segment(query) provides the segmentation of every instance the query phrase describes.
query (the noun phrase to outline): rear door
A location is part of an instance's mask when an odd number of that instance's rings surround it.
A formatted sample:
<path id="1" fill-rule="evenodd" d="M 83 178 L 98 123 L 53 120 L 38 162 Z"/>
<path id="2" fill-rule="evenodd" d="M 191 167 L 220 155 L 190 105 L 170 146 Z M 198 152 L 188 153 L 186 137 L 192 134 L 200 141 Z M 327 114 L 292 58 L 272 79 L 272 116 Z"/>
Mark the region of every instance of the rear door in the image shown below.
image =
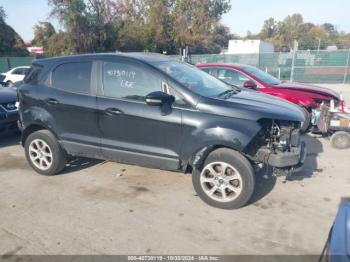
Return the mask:
<path id="1" fill-rule="evenodd" d="M 37 93 L 40 102 L 42 100 L 42 105 L 49 114 L 47 122 L 56 133 L 66 149 L 71 153 L 76 155 L 100 158 L 100 151 L 98 122 L 96 111 L 97 108 L 95 92 L 93 86 L 94 75 L 92 72 L 93 65 L 92 61 L 82 61 L 80 62 L 72 62 L 59 64 L 51 72 L 50 77 Z"/>
<path id="2" fill-rule="evenodd" d="M 181 110 L 174 109 L 166 115 L 162 114 L 160 107 L 147 105 L 145 102 L 146 95 L 155 91 L 166 91 L 163 85 L 166 85 L 166 79 L 157 71 L 140 62 L 121 58 L 117 59 L 100 61 L 101 77 L 100 85 L 101 95 L 97 98 L 99 113 L 99 126 L 102 134 L 101 141 L 102 151 L 105 157 L 117 161 L 139 164 L 146 166 L 157 167 L 165 169 L 177 169 L 179 166 L 179 156 L 181 148 Z"/>

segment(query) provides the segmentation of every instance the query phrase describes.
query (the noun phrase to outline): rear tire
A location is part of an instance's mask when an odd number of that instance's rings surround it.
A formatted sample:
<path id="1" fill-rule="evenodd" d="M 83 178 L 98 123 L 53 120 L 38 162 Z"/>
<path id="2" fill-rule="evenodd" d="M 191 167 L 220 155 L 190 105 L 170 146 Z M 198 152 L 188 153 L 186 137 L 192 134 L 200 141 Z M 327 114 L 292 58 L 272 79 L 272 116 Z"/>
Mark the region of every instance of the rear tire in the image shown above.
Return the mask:
<path id="1" fill-rule="evenodd" d="M 67 154 L 61 147 L 54 135 L 50 131 L 46 130 L 40 130 L 33 133 L 28 136 L 25 142 L 25 154 L 28 162 L 35 171 L 40 174 L 49 176 L 57 174 L 63 170 L 67 162 Z"/>
<path id="2" fill-rule="evenodd" d="M 205 161 L 202 170 L 193 169 L 192 180 L 195 191 L 202 200 L 213 207 L 225 209 L 236 209 L 245 205 L 250 199 L 254 191 L 255 185 L 255 177 L 253 168 L 247 159 L 239 153 L 233 150 L 226 148 L 220 148 L 210 153 Z"/>
<path id="3" fill-rule="evenodd" d="M 342 131 L 337 131 L 339 132 L 336 132 L 332 135 L 330 140 L 332 147 L 339 149 L 346 149 L 350 147 L 350 134 L 346 132 Z"/>

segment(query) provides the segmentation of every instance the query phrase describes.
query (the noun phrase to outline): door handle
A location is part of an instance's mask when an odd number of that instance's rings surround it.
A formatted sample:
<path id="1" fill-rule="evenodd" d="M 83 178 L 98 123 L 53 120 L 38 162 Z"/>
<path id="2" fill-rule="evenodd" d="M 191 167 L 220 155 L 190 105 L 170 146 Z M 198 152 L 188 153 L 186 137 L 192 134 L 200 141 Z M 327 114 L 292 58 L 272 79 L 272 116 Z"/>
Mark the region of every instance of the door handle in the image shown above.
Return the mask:
<path id="1" fill-rule="evenodd" d="M 124 114 L 124 112 L 116 108 L 108 108 L 104 111 L 109 115 L 119 115 Z"/>
<path id="2" fill-rule="evenodd" d="M 45 100 L 46 103 L 51 105 L 55 105 L 59 104 L 59 101 L 55 99 L 51 98 L 49 98 Z"/>

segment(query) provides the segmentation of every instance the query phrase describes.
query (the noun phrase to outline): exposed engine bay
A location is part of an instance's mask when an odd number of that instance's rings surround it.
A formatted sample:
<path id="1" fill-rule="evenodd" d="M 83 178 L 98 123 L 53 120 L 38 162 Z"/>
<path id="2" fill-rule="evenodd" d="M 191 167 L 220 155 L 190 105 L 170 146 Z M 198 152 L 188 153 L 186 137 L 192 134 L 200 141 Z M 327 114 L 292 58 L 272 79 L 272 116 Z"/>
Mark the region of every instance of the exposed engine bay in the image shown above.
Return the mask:
<path id="1" fill-rule="evenodd" d="M 278 173 L 282 173 L 289 174 L 303 164 L 306 156 L 305 143 L 301 141 L 300 128 L 300 123 L 288 121 L 277 121 L 273 120 L 267 121 L 267 120 L 263 122 L 263 127 L 256 138 L 254 146 L 250 147 L 251 149 L 256 148 L 253 159 L 256 163 L 271 166 L 278 171 L 283 171 Z M 251 150 L 249 154 L 253 153 Z"/>

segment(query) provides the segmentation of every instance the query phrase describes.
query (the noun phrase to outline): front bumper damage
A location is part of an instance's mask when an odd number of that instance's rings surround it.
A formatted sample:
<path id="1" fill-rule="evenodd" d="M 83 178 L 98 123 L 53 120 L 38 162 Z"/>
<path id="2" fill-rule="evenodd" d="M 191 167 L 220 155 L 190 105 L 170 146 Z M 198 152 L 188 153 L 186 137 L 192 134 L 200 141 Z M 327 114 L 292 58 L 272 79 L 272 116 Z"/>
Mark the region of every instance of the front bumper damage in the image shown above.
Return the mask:
<path id="1" fill-rule="evenodd" d="M 260 163 L 263 163 L 270 166 L 281 169 L 294 169 L 294 171 L 301 168 L 305 161 L 307 152 L 305 142 L 301 142 L 298 147 L 293 147 L 288 151 L 282 152 L 280 151 L 272 152 L 270 148 L 260 148 L 257 153 L 255 157 L 256 161 Z"/>
<path id="2" fill-rule="evenodd" d="M 301 136 L 300 129 L 300 124 L 286 121 L 282 122 L 277 122 L 273 121 L 270 128 L 265 123 L 265 127 L 257 136 L 255 145 L 259 144 L 260 145 L 255 152 L 251 151 L 253 158 L 252 160 L 260 167 L 263 165 L 273 167 L 274 173 L 276 175 L 290 175 L 295 172 L 299 172 L 301 170 L 307 155 L 306 145 Z M 266 134 L 263 137 L 262 134 Z"/>

